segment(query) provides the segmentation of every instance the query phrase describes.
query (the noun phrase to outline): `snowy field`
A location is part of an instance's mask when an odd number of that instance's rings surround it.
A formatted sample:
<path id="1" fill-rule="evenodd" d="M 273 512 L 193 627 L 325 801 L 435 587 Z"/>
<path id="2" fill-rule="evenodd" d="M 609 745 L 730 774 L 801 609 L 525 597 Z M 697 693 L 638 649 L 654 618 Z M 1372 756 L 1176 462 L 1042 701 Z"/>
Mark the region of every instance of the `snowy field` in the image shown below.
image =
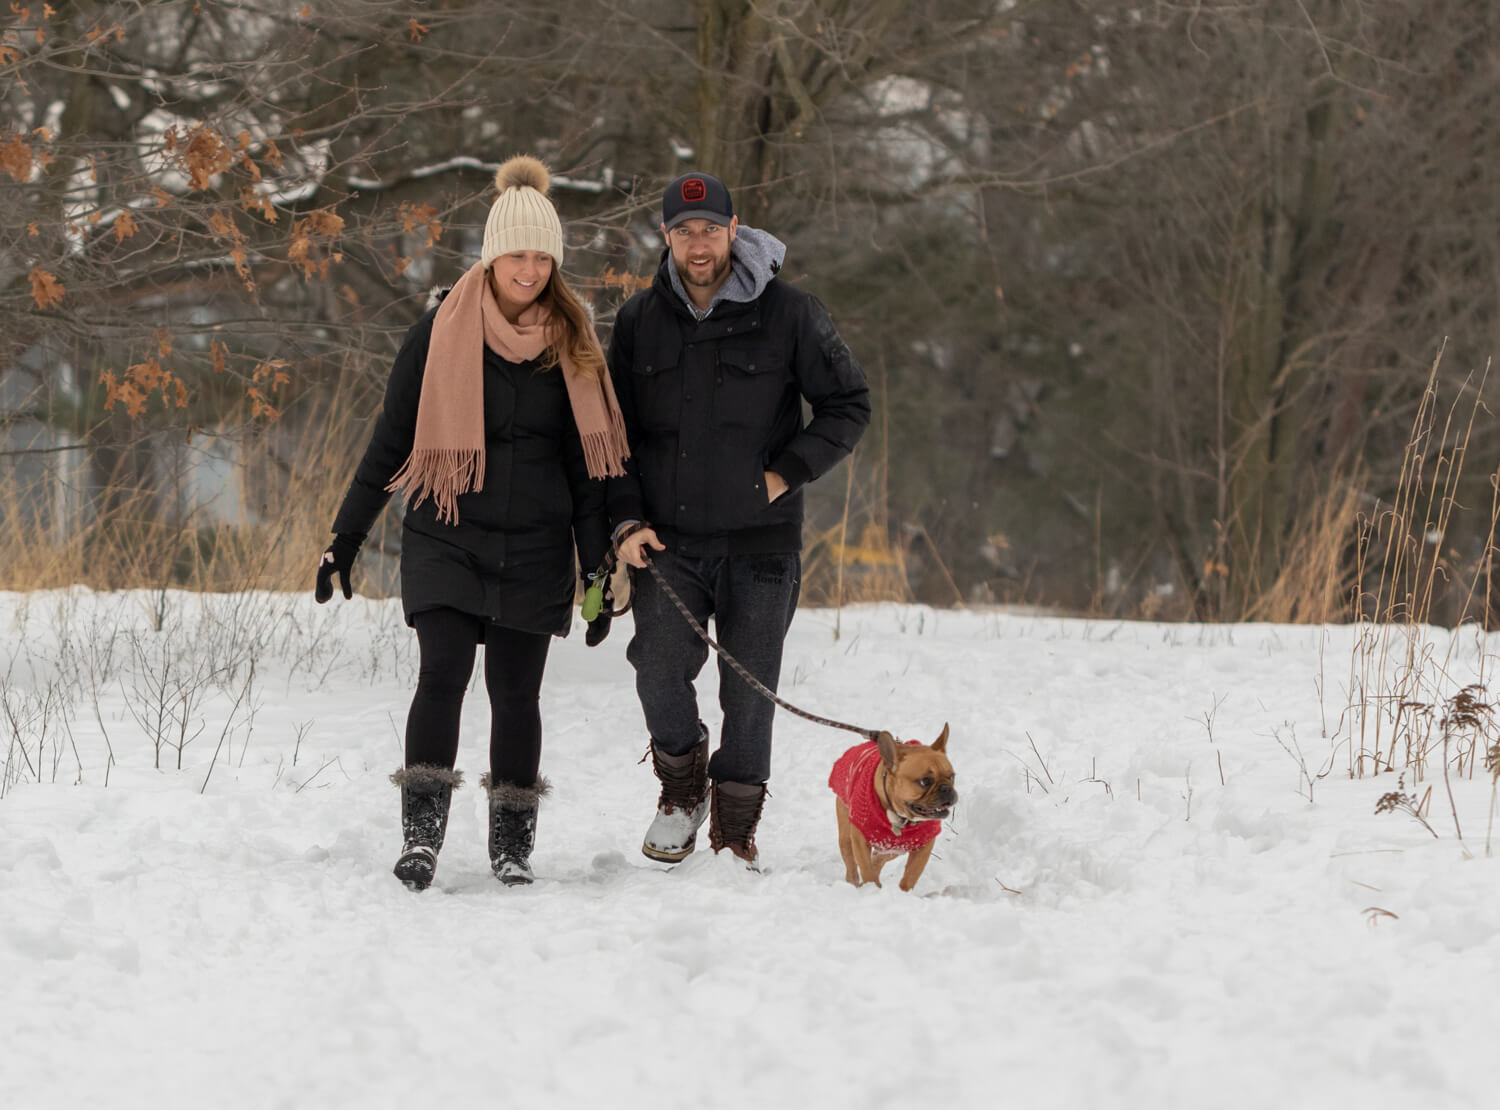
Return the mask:
<path id="1" fill-rule="evenodd" d="M 594 651 L 576 634 L 554 645 L 544 692 L 544 770 L 556 787 L 540 813 L 533 888 L 503 889 L 487 871 L 480 789 L 489 714 L 480 689 L 471 689 L 459 763 L 471 782 L 457 796 L 435 887 L 413 895 L 389 875 L 399 846 L 398 793 L 389 783 L 415 675 L 415 644 L 394 602 L 74 592 L 0 596 L 4 779 L 0 813 L 0 1101 L 10 1110 L 85 1107 L 809 1107 L 1478 1108 L 1498 1105 L 1491 1052 L 1500 1018 L 1500 871 L 1484 850 L 1492 791 L 1484 767 L 1453 785 L 1460 840 L 1436 762 L 1426 828 L 1407 813 L 1374 813 L 1397 776 L 1351 779 L 1341 727 L 1354 635 L 1348 628 L 1167 626 L 882 606 L 800 613 L 789 642 L 782 694 L 812 712 L 929 740 L 947 720 L 961 800 L 916 891 L 850 887 L 843 882 L 827 770 L 853 737 L 779 713 L 772 793 L 759 838 L 766 873 L 751 875 L 705 850 L 671 870 L 637 851 L 656 796 L 625 652 L 628 618 Z M 1453 683 L 1484 679 L 1496 664 L 1470 633 L 1446 660 Z"/>

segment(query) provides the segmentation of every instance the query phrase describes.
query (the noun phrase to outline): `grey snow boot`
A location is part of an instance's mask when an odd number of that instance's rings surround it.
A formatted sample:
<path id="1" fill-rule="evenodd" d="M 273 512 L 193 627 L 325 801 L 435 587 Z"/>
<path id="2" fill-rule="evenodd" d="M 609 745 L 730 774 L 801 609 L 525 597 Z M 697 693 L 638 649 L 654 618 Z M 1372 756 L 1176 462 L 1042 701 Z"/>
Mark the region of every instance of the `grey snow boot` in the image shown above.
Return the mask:
<path id="1" fill-rule="evenodd" d="M 752 870 L 757 870 L 758 851 L 754 839 L 767 793 L 767 784 L 745 784 L 716 780 L 711 791 L 710 843 L 715 854 L 726 847 Z"/>
<path id="2" fill-rule="evenodd" d="M 488 845 L 491 868 L 496 877 L 506 886 L 530 884 L 535 878 L 528 860 L 534 848 L 536 823 L 540 798 L 550 792 L 550 784 L 545 777 L 538 776 L 534 786 L 523 787 L 508 783 L 494 784 L 487 773 L 480 779 L 489 799 Z"/>
<path id="3" fill-rule="evenodd" d="M 411 890 L 425 890 L 433 882 L 437 855 L 443 845 L 453 789 L 462 784 L 462 772 L 433 765 L 415 765 L 394 773 L 390 780 L 401 789 L 403 849 L 392 872 Z"/>
<path id="4" fill-rule="evenodd" d="M 697 831 L 708 815 L 709 805 L 707 772 L 708 756 L 708 741 L 705 729 L 702 740 L 691 750 L 683 755 L 669 755 L 653 741 L 650 750 L 654 771 L 662 786 L 656 814 L 644 838 L 642 852 L 650 859 L 673 863 L 682 861 L 695 849 Z"/>

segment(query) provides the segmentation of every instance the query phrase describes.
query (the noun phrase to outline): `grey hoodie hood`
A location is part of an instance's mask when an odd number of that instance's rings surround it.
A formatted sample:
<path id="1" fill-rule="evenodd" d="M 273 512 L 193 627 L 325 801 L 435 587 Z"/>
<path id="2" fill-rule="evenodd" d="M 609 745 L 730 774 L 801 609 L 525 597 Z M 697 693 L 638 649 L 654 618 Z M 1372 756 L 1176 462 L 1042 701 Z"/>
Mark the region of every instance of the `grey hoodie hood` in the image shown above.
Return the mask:
<path id="1" fill-rule="evenodd" d="M 668 252 L 667 267 L 672 289 L 698 320 L 705 319 L 720 302 L 747 303 L 756 300 L 781 268 L 786 252 L 785 244 L 769 233 L 740 223 L 731 250 L 730 273 L 713 298 L 707 310 L 699 310 L 688 296 L 674 260 Z"/>

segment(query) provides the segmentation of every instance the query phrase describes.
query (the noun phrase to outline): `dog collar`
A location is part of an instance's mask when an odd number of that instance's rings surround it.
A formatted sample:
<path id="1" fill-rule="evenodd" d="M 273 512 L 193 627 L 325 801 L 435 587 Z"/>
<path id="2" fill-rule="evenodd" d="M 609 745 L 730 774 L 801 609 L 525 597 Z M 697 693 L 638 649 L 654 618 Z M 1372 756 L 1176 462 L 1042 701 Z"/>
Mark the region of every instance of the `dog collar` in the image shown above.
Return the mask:
<path id="1" fill-rule="evenodd" d="M 881 792 L 884 796 L 883 808 L 889 822 L 893 836 L 901 836 L 908 822 L 907 818 L 896 813 L 889 805 L 889 793 L 887 785 L 888 779 L 888 769 L 882 764 L 880 768 L 881 774 Z"/>

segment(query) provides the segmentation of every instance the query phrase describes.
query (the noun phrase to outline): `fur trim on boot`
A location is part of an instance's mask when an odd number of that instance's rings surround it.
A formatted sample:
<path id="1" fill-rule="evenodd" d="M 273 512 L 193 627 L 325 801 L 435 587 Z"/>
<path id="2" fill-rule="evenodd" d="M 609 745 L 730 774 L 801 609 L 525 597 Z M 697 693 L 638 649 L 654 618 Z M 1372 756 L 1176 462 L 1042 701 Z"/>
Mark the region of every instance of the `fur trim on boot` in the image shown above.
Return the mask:
<path id="1" fill-rule="evenodd" d="M 391 774 L 391 781 L 401 789 L 403 849 L 392 872 L 410 889 L 420 891 L 430 886 L 435 876 L 436 858 L 443 845 L 451 802 L 452 791 L 462 783 L 462 773 L 452 769 L 430 765 L 415 765 Z"/>
<path id="2" fill-rule="evenodd" d="M 541 798 L 551 793 L 550 781 L 544 776 L 539 775 L 535 785 L 531 787 L 523 787 L 503 782 L 496 784 L 488 772 L 481 776 L 480 785 L 486 791 L 488 799 L 493 803 L 520 806 L 536 806 Z"/>
<path id="3" fill-rule="evenodd" d="M 488 845 L 492 871 L 502 883 L 509 886 L 530 884 L 535 879 L 528 860 L 534 848 L 536 823 L 540 799 L 551 791 L 550 781 L 540 775 L 533 786 L 525 787 L 503 782 L 497 783 L 487 774 L 480 779 L 489 800 Z"/>
<path id="4" fill-rule="evenodd" d="M 429 784 L 439 786 L 445 785 L 453 789 L 461 787 L 463 783 L 463 772 L 434 765 L 417 765 L 400 769 L 390 775 L 390 781 L 397 786 Z"/>

